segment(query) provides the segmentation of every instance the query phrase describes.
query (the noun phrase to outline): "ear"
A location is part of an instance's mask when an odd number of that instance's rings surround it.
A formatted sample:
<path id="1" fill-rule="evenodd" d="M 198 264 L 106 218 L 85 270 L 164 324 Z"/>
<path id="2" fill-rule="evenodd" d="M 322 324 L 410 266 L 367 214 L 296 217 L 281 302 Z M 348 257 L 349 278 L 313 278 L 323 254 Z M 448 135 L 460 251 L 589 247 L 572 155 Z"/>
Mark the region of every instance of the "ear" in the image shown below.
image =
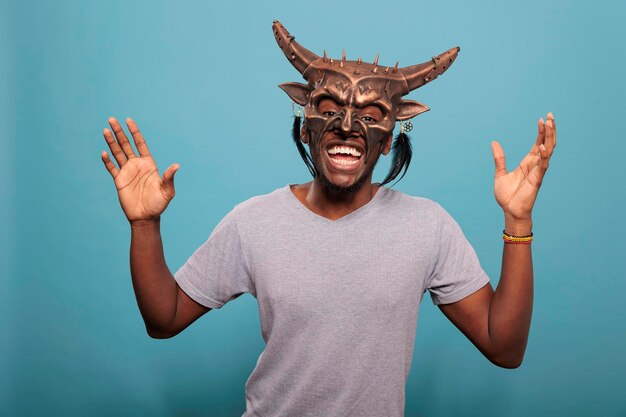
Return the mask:
<path id="1" fill-rule="evenodd" d="M 308 132 L 305 124 L 303 124 L 301 128 L 301 132 L 300 137 L 301 142 L 308 144 Z"/>
<path id="2" fill-rule="evenodd" d="M 392 143 L 393 139 L 393 135 L 390 133 L 388 138 L 387 138 L 386 142 L 383 147 L 381 153 L 384 155 L 388 155 L 391 150 Z"/>
<path id="3" fill-rule="evenodd" d="M 397 106 L 396 113 L 396 120 L 404 120 L 409 119 L 429 110 L 430 110 L 427 106 L 423 104 L 416 101 L 408 100 L 401 100 Z"/>
<path id="4" fill-rule="evenodd" d="M 280 88 L 287 93 L 287 94 L 293 101 L 302 106 L 305 106 L 308 102 L 310 94 L 312 90 L 310 86 L 307 84 L 292 82 L 288 83 L 284 83 L 279 85 L 279 89 Z"/>

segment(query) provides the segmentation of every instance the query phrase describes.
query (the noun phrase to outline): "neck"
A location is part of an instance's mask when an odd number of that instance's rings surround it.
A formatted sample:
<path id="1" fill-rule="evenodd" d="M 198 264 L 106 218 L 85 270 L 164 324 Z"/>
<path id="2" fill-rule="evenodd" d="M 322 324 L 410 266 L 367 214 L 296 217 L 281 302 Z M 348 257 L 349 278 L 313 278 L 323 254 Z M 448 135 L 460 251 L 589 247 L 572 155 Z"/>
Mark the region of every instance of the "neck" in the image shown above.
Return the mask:
<path id="1" fill-rule="evenodd" d="M 380 185 L 371 183 L 371 178 L 365 181 L 361 187 L 354 191 L 350 192 L 340 192 L 330 190 L 322 184 L 318 177 L 313 181 L 305 184 L 292 186 L 292 191 L 297 198 L 310 210 L 319 215 L 327 218 L 331 220 L 336 220 L 366 205 L 375 195 Z"/>

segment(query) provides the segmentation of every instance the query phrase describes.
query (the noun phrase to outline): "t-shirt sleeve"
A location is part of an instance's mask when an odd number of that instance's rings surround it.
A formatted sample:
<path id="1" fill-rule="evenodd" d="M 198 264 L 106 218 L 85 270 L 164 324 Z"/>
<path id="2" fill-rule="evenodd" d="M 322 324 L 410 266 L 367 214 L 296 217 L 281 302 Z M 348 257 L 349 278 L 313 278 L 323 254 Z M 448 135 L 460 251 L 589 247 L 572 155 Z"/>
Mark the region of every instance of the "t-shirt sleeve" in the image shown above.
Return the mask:
<path id="1" fill-rule="evenodd" d="M 436 252 L 435 263 L 427 287 L 430 292 L 433 303 L 437 305 L 454 303 L 472 294 L 489 283 L 489 278 L 482 268 L 474 250 L 464 235 L 460 227 L 448 213 L 442 208 L 437 206 L 440 211 L 438 232 L 435 238 L 438 242 L 438 248 Z"/>
<path id="2" fill-rule="evenodd" d="M 219 308 L 227 302 L 245 293 L 254 293 L 253 286 L 246 259 L 241 238 L 234 214 L 230 212 L 216 227 L 206 242 L 201 245 L 175 274 L 174 276 L 180 288 L 190 297 L 197 302 L 212 309 Z"/>

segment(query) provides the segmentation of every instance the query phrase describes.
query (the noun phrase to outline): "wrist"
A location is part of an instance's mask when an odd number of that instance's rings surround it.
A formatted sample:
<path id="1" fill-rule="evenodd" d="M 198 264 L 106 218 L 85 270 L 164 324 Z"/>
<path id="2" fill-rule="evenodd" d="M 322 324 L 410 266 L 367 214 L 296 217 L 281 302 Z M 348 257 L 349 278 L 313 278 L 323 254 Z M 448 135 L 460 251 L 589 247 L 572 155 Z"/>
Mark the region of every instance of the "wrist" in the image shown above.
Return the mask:
<path id="1" fill-rule="evenodd" d="M 159 217 L 152 219 L 130 220 L 129 222 L 132 230 L 139 230 L 148 229 L 161 226 L 160 225 L 160 217 Z"/>
<path id="2" fill-rule="evenodd" d="M 531 218 L 523 219 L 514 218 L 506 214 L 505 215 L 505 233 L 512 236 L 527 236 L 532 233 L 532 229 L 533 223 Z"/>

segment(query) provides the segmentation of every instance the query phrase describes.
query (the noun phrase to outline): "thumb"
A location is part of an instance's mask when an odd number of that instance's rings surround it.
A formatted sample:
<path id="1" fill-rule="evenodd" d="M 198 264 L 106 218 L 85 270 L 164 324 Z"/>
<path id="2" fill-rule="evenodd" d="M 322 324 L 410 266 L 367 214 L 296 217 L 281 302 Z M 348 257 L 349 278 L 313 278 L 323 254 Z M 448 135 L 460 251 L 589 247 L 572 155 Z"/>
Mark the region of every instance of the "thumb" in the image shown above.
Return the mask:
<path id="1" fill-rule="evenodd" d="M 169 189 L 173 190 L 174 188 L 174 176 L 180 167 L 180 165 L 176 163 L 169 166 L 165 172 L 164 171 L 163 178 L 163 186 Z"/>
<path id="2" fill-rule="evenodd" d="M 495 166 L 495 178 L 507 174 L 506 167 L 506 161 L 504 151 L 500 143 L 496 141 L 491 141 L 491 145 Z"/>

